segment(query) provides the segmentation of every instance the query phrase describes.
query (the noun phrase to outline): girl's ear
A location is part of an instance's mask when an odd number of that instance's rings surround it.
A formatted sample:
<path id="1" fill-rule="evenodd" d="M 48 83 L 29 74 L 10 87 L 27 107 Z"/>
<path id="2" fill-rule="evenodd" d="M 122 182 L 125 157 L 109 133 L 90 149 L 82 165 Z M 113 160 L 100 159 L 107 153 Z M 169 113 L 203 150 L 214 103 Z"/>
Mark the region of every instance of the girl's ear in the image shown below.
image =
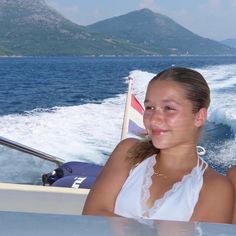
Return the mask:
<path id="1" fill-rule="evenodd" d="M 207 119 L 207 115 L 208 113 L 206 108 L 201 108 L 196 115 L 195 120 L 195 125 L 196 127 L 200 127 L 204 125 Z"/>

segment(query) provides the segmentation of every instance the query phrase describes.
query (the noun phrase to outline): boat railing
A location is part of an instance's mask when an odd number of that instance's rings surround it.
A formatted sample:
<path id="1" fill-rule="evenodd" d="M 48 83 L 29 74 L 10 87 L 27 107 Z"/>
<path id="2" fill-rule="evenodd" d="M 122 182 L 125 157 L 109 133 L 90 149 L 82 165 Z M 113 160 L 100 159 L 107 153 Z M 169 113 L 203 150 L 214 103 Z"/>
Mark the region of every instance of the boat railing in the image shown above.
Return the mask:
<path id="1" fill-rule="evenodd" d="M 0 136 L 0 145 L 6 146 L 13 149 L 29 154 L 40 158 L 44 160 L 46 160 L 54 163 L 58 165 L 59 166 L 65 162 L 63 159 L 59 158 L 41 151 L 35 149 L 22 144 L 11 140 Z"/>

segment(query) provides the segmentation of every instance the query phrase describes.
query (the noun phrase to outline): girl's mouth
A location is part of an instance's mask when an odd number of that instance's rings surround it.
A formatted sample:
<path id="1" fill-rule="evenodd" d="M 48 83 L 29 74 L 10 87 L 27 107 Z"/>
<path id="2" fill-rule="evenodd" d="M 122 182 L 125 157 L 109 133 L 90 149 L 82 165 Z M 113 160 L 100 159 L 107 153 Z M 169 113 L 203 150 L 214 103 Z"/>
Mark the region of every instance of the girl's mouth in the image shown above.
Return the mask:
<path id="1" fill-rule="evenodd" d="M 152 131 L 152 135 L 162 135 L 167 132 L 167 130 L 161 129 L 153 129 Z"/>

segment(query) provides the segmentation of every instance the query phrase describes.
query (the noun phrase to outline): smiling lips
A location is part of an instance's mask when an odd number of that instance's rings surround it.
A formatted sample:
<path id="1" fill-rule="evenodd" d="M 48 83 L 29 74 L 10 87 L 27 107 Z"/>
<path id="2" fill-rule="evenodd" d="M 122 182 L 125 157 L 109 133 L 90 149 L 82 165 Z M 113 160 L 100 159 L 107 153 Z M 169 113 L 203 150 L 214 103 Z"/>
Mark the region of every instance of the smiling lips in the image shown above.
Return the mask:
<path id="1" fill-rule="evenodd" d="M 152 135 L 158 135 L 156 136 L 161 135 L 167 132 L 167 130 L 161 129 L 152 129 Z"/>

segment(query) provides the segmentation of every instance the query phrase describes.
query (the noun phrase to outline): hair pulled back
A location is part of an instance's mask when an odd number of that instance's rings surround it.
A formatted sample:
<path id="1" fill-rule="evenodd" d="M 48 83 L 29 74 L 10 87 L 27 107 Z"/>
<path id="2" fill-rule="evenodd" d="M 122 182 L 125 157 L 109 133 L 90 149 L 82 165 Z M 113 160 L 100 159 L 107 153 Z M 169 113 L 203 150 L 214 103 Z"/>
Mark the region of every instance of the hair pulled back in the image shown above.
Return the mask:
<path id="1" fill-rule="evenodd" d="M 184 89 L 185 93 L 185 97 L 192 103 L 193 113 L 197 113 L 201 108 L 208 108 L 210 103 L 210 90 L 208 85 L 206 81 L 202 75 L 198 72 L 194 70 L 188 68 L 180 67 L 172 67 L 162 71 L 155 76 L 151 79 L 148 86 L 151 86 L 154 81 L 162 80 L 168 81 L 172 81 L 180 85 Z M 143 140 L 138 142 L 128 151 L 127 155 L 127 159 L 129 160 L 132 167 L 136 166 L 138 164 L 150 156 L 154 154 L 159 154 L 160 150 L 154 147 L 151 140 L 147 138 Z"/>

